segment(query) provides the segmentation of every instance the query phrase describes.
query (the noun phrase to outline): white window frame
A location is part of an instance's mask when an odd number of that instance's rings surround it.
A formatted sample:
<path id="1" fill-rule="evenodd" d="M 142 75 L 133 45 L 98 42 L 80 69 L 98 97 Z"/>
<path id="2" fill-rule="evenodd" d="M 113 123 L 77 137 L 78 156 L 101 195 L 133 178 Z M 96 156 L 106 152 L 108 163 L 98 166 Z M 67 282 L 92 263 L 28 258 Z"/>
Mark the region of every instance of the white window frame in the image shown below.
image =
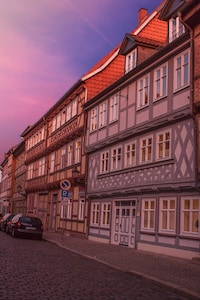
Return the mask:
<path id="1" fill-rule="evenodd" d="M 71 119 L 72 113 L 72 106 L 70 102 L 67 106 L 66 111 L 66 121 L 69 121 Z"/>
<path id="2" fill-rule="evenodd" d="M 109 123 L 111 123 L 117 121 L 119 116 L 118 117 L 119 113 L 119 95 L 118 93 L 114 95 L 110 98 L 109 115 Z"/>
<path id="3" fill-rule="evenodd" d="M 45 175 L 45 157 L 44 157 L 39 160 L 39 161 L 38 176 L 42 176 Z"/>
<path id="4" fill-rule="evenodd" d="M 157 133 L 156 137 L 157 143 L 157 149 L 156 154 L 157 160 L 168 159 L 171 157 L 171 130 L 165 130 L 165 131 Z"/>
<path id="5" fill-rule="evenodd" d="M 57 115 L 56 129 L 60 128 L 61 124 L 61 113 L 60 111 Z"/>
<path id="6" fill-rule="evenodd" d="M 181 200 L 181 215 L 180 213 L 181 219 L 180 233 L 181 235 L 192 236 L 200 236 L 200 197 L 189 196 L 187 197 L 182 197 Z"/>
<path id="7" fill-rule="evenodd" d="M 71 106 L 72 104 L 71 115 L 72 118 L 77 115 L 78 101 L 78 99 L 77 98 L 73 100 Z"/>
<path id="8" fill-rule="evenodd" d="M 96 203 L 91 203 L 91 219 L 90 221 L 92 222 L 90 222 L 92 226 L 97 226 L 99 225 L 100 217 L 100 203 L 98 203 L 94 202 Z"/>
<path id="9" fill-rule="evenodd" d="M 131 52 L 126 55 L 125 69 L 125 73 L 127 73 L 134 69 L 136 67 L 137 63 L 137 48 L 135 49 Z"/>
<path id="10" fill-rule="evenodd" d="M 81 160 L 81 139 L 79 139 L 75 141 L 75 163 L 79 163 Z"/>
<path id="11" fill-rule="evenodd" d="M 32 179 L 33 177 L 34 170 L 34 166 L 32 162 L 31 164 L 28 165 L 28 179 Z"/>
<path id="12" fill-rule="evenodd" d="M 111 171 L 113 171 L 118 170 L 122 168 L 122 146 L 118 146 L 116 147 L 111 149 Z"/>
<path id="13" fill-rule="evenodd" d="M 101 153 L 100 156 L 100 173 L 105 173 L 109 171 L 109 151 L 105 151 Z"/>
<path id="14" fill-rule="evenodd" d="M 54 172 L 55 170 L 55 165 L 56 157 L 55 152 L 54 152 L 50 154 L 50 173 Z"/>
<path id="15" fill-rule="evenodd" d="M 132 142 L 127 143 L 129 144 L 125 144 L 125 167 L 135 166 L 136 164 L 136 142 L 134 141 Z"/>
<path id="16" fill-rule="evenodd" d="M 71 219 L 72 217 L 72 205 L 73 203 L 72 198 L 68 198 L 67 200 L 63 200 L 61 204 L 61 219 Z"/>
<path id="17" fill-rule="evenodd" d="M 52 121 L 52 131 L 53 133 L 56 129 L 56 116 L 55 116 Z"/>
<path id="18" fill-rule="evenodd" d="M 159 232 L 169 233 L 173 233 L 174 234 L 176 230 L 176 198 L 164 197 L 163 197 L 159 199 Z"/>
<path id="19" fill-rule="evenodd" d="M 184 34 L 185 30 L 185 29 L 184 25 L 180 22 L 180 18 L 178 16 L 174 18 L 171 18 L 169 21 L 169 43 L 173 41 L 179 37 L 183 34 Z"/>
<path id="20" fill-rule="evenodd" d="M 110 226 L 111 216 L 111 203 L 107 203 L 103 202 L 105 203 L 101 203 L 101 226 L 104 227 L 108 227 Z"/>
<path id="21" fill-rule="evenodd" d="M 84 220 L 85 208 L 85 196 L 81 195 L 79 197 L 78 212 L 78 219 L 80 220 Z"/>
<path id="22" fill-rule="evenodd" d="M 174 92 L 176 92 L 176 91 L 186 87 L 189 86 L 190 80 L 190 53 L 188 48 L 187 50 L 174 57 Z M 187 61 L 186 59 L 187 56 Z"/>
<path id="23" fill-rule="evenodd" d="M 153 157 L 152 158 L 153 154 L 153 136 L 148 136 L 144 138 L 141 138 L 140 143 L 140 162 L 143 163 L 151 162 Z"/>
<path id="24" fill-rule="evenodd" d="M 166 96 L 167 96 L 168 77 L 168 65 L 166 64 L 164 64 L 155 70 L 154 71 L 154 101 L 158 100 Z"/>
<path id="25" fill-rule="evenodd" d="M 143 199 L 142 200 L 142 209 L 141 226 L 141 230 L 151 232 L 155 232 L 155 227 L 156 209 L 156 200 L 153 198 L 148 198 L 150 199 L 145 198 Z"/>
<path id="26" fill-rule="evenodd" d="M 150 79 L 150 75 L 148 74 L 138 80 L 137 83 L 137 108 L 138 110 L 143 108 L 149 105 L 149 93 Z"/>
<path id="27" fill-rule="evenodd" d="M 90 131 L 92 132 L 96 130 L 97 130 L 98 126 L 98 108 L 97 106 L 93 108 L 90 112 Z"/>
<path id="28" fill-rule="evenodd" d="M 106 126 L 107 122 L 107 101 L 105 101 L 99 105 L 99 128 L 101 128 L 105 126 Z"/>
<path id="29" fill-rule="evenodd" d="M 61 126 L 65 124 L 66 120 L 66 108 L 64 108 L 61 113 Z"/>
<path id="30" fill-rule="evenodd" d="M 61 156 L 60 160 L 61 158 L 60 162 L 61 168 L 65 168 L 66 166 L 66 145 L 64 145 L 61 149 Z"/>
<path id="31" fill-rule="evenodd" d="M 67 165 L 69 166 L 73 164 L 73 143 L 71 143 L 67 145 Z"/>

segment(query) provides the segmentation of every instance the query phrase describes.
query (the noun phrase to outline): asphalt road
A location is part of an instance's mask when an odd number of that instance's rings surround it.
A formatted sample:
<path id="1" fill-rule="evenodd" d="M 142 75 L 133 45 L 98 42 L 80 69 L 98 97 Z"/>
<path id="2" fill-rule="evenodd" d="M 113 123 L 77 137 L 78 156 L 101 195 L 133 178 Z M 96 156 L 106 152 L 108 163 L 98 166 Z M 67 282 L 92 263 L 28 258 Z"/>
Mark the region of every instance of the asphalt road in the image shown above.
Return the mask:
<path id="1" fill-rule="evenodd" d="M 65 299 L 70 300 L 90 300 L 125 299 L 152 300 L 161 299 L 180 300 L 186 299 L 151 282 L 134 276 L 131 274 L 122 272 L 69 251 L 49 242 L 23 238 L 13 238 L 7 235 L 3 232 L 0 232 L 0 299 L 3 300 L 61 300 Z"/>

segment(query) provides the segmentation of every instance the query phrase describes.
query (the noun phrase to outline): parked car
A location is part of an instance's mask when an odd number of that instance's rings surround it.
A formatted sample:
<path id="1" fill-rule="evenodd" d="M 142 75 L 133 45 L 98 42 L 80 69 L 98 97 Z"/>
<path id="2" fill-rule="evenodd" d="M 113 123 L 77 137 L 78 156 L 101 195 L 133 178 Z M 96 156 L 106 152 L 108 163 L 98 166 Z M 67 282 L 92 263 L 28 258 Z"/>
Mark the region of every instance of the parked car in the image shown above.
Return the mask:
<path id="1" fill-rule="evenodd" d="M 14 216 L 14 214 L 9 213 L 5 214 L 5 215 L 0 221 L 0 230 L 5 231 L 6 231 L 7 225 L 7 224 Z"/>
<path id="2" fill-rule="evenodd" d="M 7 223 L 7 233 L 12 235 L 13 237 L 22 236 L 26 236 L 35 237 L 39 239 L 42 239 L 43 233 L 43 225 L 41 219 L 37 217 L 29 216 L 21 214 L 17 214 L 12 218 L 10 222 Z"/>

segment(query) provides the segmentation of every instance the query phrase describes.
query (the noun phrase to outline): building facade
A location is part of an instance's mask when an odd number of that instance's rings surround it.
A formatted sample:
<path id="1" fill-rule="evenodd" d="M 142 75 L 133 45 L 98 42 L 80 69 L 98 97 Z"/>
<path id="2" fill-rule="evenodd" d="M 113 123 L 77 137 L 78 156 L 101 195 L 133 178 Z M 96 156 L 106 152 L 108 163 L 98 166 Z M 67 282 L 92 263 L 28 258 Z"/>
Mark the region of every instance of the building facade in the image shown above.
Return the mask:
<path id="1" fill-rule="evenodd" d="M 166 1 L 159 14 L 159 20 L 167 24 L 166 44 L 158 47 L 154 54 L 141 59 L 145 46 L 146 50 L 156 43 L 148 38 L 140 40 L 132 34 L 126 35 L 119 51 L 125 56 L 125 62 L 130 61 L 130 57 L 135 62 L 132 69 L 126 69 L 129 64 L 125 64 L 125 76 L 119 80 L 90 101 L 84 106 L 88 114 L 88 120 L 86 136 L 86 147 L 89 167 L 87 192 L 91 205 L 88 234 L 90 239 L 171 255 L 188 258 L 197 254 L 200 248 L 200 233 L 199 229 L 200 205 L 199 174 L 197 170 L 198 160 L 196 143 L 199 137 L 196 133 L 196 124 L 193 109 L 193 75 L 191 67 L 194 59 L 192 55 L 190 32 L 181 21 L 179 10 L 185 5 L 185 1 Z M 93 111 L 99 111 L 96 121 L 96 126 L 94 126 Z M 101 113 L 101 107 L 105 107 L 103 117 Z M 142 42 L 142 52 L 139 46 Z"/>

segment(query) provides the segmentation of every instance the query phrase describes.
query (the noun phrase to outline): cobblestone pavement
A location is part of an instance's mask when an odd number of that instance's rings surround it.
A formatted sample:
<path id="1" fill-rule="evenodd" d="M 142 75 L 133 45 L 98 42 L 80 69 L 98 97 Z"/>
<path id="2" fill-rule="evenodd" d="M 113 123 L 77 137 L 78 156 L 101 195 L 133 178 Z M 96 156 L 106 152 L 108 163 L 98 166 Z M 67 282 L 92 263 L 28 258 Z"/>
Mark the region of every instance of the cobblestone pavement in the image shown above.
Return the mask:
<path id="1" fill-rule="evenodd" d="M 155 300 L 159 299 L 166 300 L 185 300 L 190 298 L 179 295 L 160 285 L 155 282 L 134 275 L 127 272 L 123 272 L 104 264 L 73 252 L 49 242 L 22 238 L 13 238 L 0 231 L 0 262 L 1 266 L 0 279 L 0 300 L 54 300 L 105 300 L 109 299 L 146 300 Z"/>
<path id="2" fill-rule="evenodd" d="M 97 261 L 126 272 L 129 272 L 139 277 L 149 279 L 156 283 L 166 287 L 169 289 L 187 297 L 187 299 L 200 299 L 200 264 L 195 263 L 191 260 L 182 259 L 163 255 L 154 254 L 129 248 L 126 247 L 100 243 L 81 238 L 71 236 L 61 233 L 56 233 L 45 231 L 44 234 L 44 239 L 56 243 L 62 247 L 90 258 Z M 200 252 L 199 257 L 200 259 Z"/>

